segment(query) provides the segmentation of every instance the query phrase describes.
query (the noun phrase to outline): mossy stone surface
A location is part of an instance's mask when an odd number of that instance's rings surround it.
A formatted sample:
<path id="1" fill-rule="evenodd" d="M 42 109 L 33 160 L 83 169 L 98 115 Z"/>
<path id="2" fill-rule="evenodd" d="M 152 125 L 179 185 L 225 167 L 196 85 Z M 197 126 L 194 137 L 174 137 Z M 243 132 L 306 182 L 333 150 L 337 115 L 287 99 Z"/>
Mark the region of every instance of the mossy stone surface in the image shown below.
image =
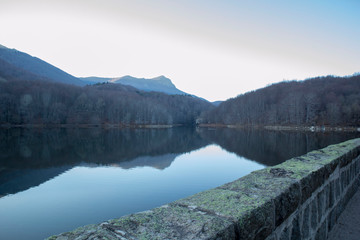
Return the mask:
<path id="1" fill-rule="evenodd" d="M 74 231 L 50 238 L 56 240 L 65 239 L 63 240 L 92 239 L 132 239 L 181 239 L 233 239 L 235 235 L 234 223 L 230 220 L 221 218 L 195 208 L 176 205 L 177 204 L 170 204 L 162 207 L 153 209 L 153 210 L 130 215 L 117 219 L 110 220 L 98 225 L 91 225 L 73 230 Z"/>

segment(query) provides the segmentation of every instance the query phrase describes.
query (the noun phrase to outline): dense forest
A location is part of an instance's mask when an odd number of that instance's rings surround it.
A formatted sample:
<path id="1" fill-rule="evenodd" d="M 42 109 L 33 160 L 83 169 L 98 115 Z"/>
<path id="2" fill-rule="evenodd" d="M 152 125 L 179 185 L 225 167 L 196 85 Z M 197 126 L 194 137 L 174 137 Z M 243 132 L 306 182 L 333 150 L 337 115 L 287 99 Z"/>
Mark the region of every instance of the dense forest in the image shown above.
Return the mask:
<path id="1" fill-rule="evenodd" d="M 194 123 L 196 118 L 204 111 L 213 107 L 211 103 L 189 95 L 169 95 L 157 92 L 145 92 L 132 87 L 119 84 L 100 84 L 83 87 L 47 81 L 26 81 L 14 79 L 10 81 L 0 81 L 0 124 L 109 124 L 132 125 L 152 124 L 156 125 L 167 124 L 176 124 L 189 125 Z"/>
<path id="2" fill-rule="evenodd" d="M 227 100 L 214 109 L 202 115 L 202 123 L 211 124 L 241 125 L 246 126 L 285 125 L 289 126 L 296 125 L 313 126 L 311 125 L 326 126 L 360 126 L 360 75 L 349 77 L 337 77 L 331 76 L 314 78 L 303 81 L 288 81 L 275 84 L 269 86 L 255 91 L 249 92 L 232 99 Z"/>

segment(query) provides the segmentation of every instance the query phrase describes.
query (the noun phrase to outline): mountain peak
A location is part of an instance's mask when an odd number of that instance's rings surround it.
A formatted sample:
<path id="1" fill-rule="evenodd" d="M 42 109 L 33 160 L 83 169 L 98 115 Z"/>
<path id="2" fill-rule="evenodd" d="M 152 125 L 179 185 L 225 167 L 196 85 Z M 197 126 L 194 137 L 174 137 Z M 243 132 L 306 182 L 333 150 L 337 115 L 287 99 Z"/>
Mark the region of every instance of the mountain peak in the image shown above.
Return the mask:
<path id="1" fill-rule="evenodd" d="M 154 80 L 162 80 L 164 79 L 171 80 L 163 75 L 160 75 L 160 76 L 152 78 Z"/>
<path id="2" fill-rule="evenodd" d="M 91 84 L 103 82 L 119 83 L 124 85 L 128 85 L 143 91 L 151 91 L 162 92 L 168 94 L 186 94 L 186 93 L 176 88 L 176 87 L 171 80 L 163 75 L 157 77 L 151 78 L 138 78 L 128 75 L 122 77 L 112 78 L 90 77 L 85 78 L 81 78 L 82 80 Z"/>
<path id="3" fill-rule="evenodd" d="M 166 78 L 166 77 L 162 75 L 154 78 L 149 79 L 143 78 L 138 78 L 127 75 L 119 78 L 112 79 L 111 82 L 116 83 L 124 84 L 125 85 L 129 85 L 141 90 L 146 91 L 152 91 L 161 92 L 169 94 L 185 94 L 185 93 L 176 88 L 176 87 L 169 78 Z"/>
<path id="4" fill-rule="evenodd" d="M 156 81 L 160 84 L 170 87 L 175 87 L 175 86 L 170 79 L 162 75 L 151 79 L 148 80 L 150 80 Z"/>

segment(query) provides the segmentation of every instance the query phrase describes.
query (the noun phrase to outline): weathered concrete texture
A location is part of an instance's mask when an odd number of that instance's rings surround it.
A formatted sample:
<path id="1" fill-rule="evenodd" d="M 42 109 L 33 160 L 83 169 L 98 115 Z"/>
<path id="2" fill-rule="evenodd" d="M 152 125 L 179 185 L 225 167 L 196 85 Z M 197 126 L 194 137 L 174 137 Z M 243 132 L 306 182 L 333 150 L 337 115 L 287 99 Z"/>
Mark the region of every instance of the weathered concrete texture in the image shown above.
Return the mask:
<path id="1" fill-rule="evenodd" d="M 319 188 L 314 191 L 309 198 L 304 201 L 280 226 L 276 228 L 272 235 L 276 239 L 298 239 L 327 239 L 329 233 L 334 226 L 340 214 L 359 186 L 359 171 L 360 157 L 355 157 L 352 161 L 340 168 L 340 163 Z M 340 182 L 344 182 L 340 189 Z"/>
<path id="2" fill-rule="evenodd" d="M 242 178 L 214 189 L 208 190 L 149 211 L 135 214 L 108 221 L 101 224 L 82 227 L 71 232 L 51 237 L 50 239 L 190 239 L 266 239 L 270 240 L 287 239 L 325 239 L 348 201 L 357 188 L 360 165 L 360 159 L 353 160 L 359 155 L 360 139 L 355 139 L 343 143 L 327 147 L 321 150 L 311 152 L 303 156 L 291 159 L 279 165 L 254 172 Z"/>
<path id="3" fill-rule="evenodd" d="M 259 195 L 253 195 L 231 191 L 218 188 L 212 190 L 206 191 L 187 198 L 176 201 L 175 203 L 186 206 L 199 208 L 214 214 L 221 218 L 233 220 L 236 233 L 243 240 L 243 236 L 260 239 L 264 238 L 272 232 L 273 227 L 274 209 L 273 205 L 269 199 L 263 198 Z"/>

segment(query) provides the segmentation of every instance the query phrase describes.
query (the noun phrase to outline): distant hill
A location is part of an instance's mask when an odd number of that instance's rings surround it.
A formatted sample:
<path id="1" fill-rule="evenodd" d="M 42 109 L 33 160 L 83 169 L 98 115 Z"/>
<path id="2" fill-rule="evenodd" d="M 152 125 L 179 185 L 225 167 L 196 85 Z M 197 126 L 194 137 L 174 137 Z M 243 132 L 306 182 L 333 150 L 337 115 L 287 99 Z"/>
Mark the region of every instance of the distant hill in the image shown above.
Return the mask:
<path id="1" fill-rule="evenodd" d="M 215 101 L 210 103 L 214 104 L 212 105 L 218 106 L 224 101 Z"/>
<path id="2" fill-rule="evenodd" d="M 360 126 L 360 75 L 355 75 L 348 77 L 340 77 L 330 76 L 313 78 L 302 81 L 290 81 L 274 84 L 270 86 L 240 95 L 238 97 L 227 100 L 214 109 L 202 115 L 203 124 L 204 123 L 248 126 L 281 125 L 290 126 Z"/>
<path id="3" fill-rule="evenodd" d="M 0 45 L 0 79 L 10 80 L 19 79 L 19 77 L 24 80 L 44 80 L 82 86 L 86 85 L 86 83 L 75 77 L 50 64 L 38 58 L 30 56 L 30 55 L 19 51 L 15 49 L 10 49 Z"/>
<path id="4" fill-rule="evenodd" d="M 112 82 L 113 79 L 116 79 L 114 78 L 97 77 L 93 76 L 91 77 L 80 77 L 80 79 L 84 82 L 85 82 L 88 84 L 105 83 L 108 82 Z"/>
<path id="5" fill-rule="evenodd" d="M 130 76 L 125 76 L 118 78 L 111 78 L 91 77 L 81 78 L 84 82 L 93 83 L 110 82 L 115 83 L 119 83 L 124 85 L 128 85 L 144 91 L 151 92 L 160 92 L 172 95 L 181 94 L 179 95 L 188 94 L 184 92 L 176 88 L 176 87 L 169 78 L 164 77 L 166 76 L 161 76 L 149 79 L 143 78 L 138 78 Z"/>

